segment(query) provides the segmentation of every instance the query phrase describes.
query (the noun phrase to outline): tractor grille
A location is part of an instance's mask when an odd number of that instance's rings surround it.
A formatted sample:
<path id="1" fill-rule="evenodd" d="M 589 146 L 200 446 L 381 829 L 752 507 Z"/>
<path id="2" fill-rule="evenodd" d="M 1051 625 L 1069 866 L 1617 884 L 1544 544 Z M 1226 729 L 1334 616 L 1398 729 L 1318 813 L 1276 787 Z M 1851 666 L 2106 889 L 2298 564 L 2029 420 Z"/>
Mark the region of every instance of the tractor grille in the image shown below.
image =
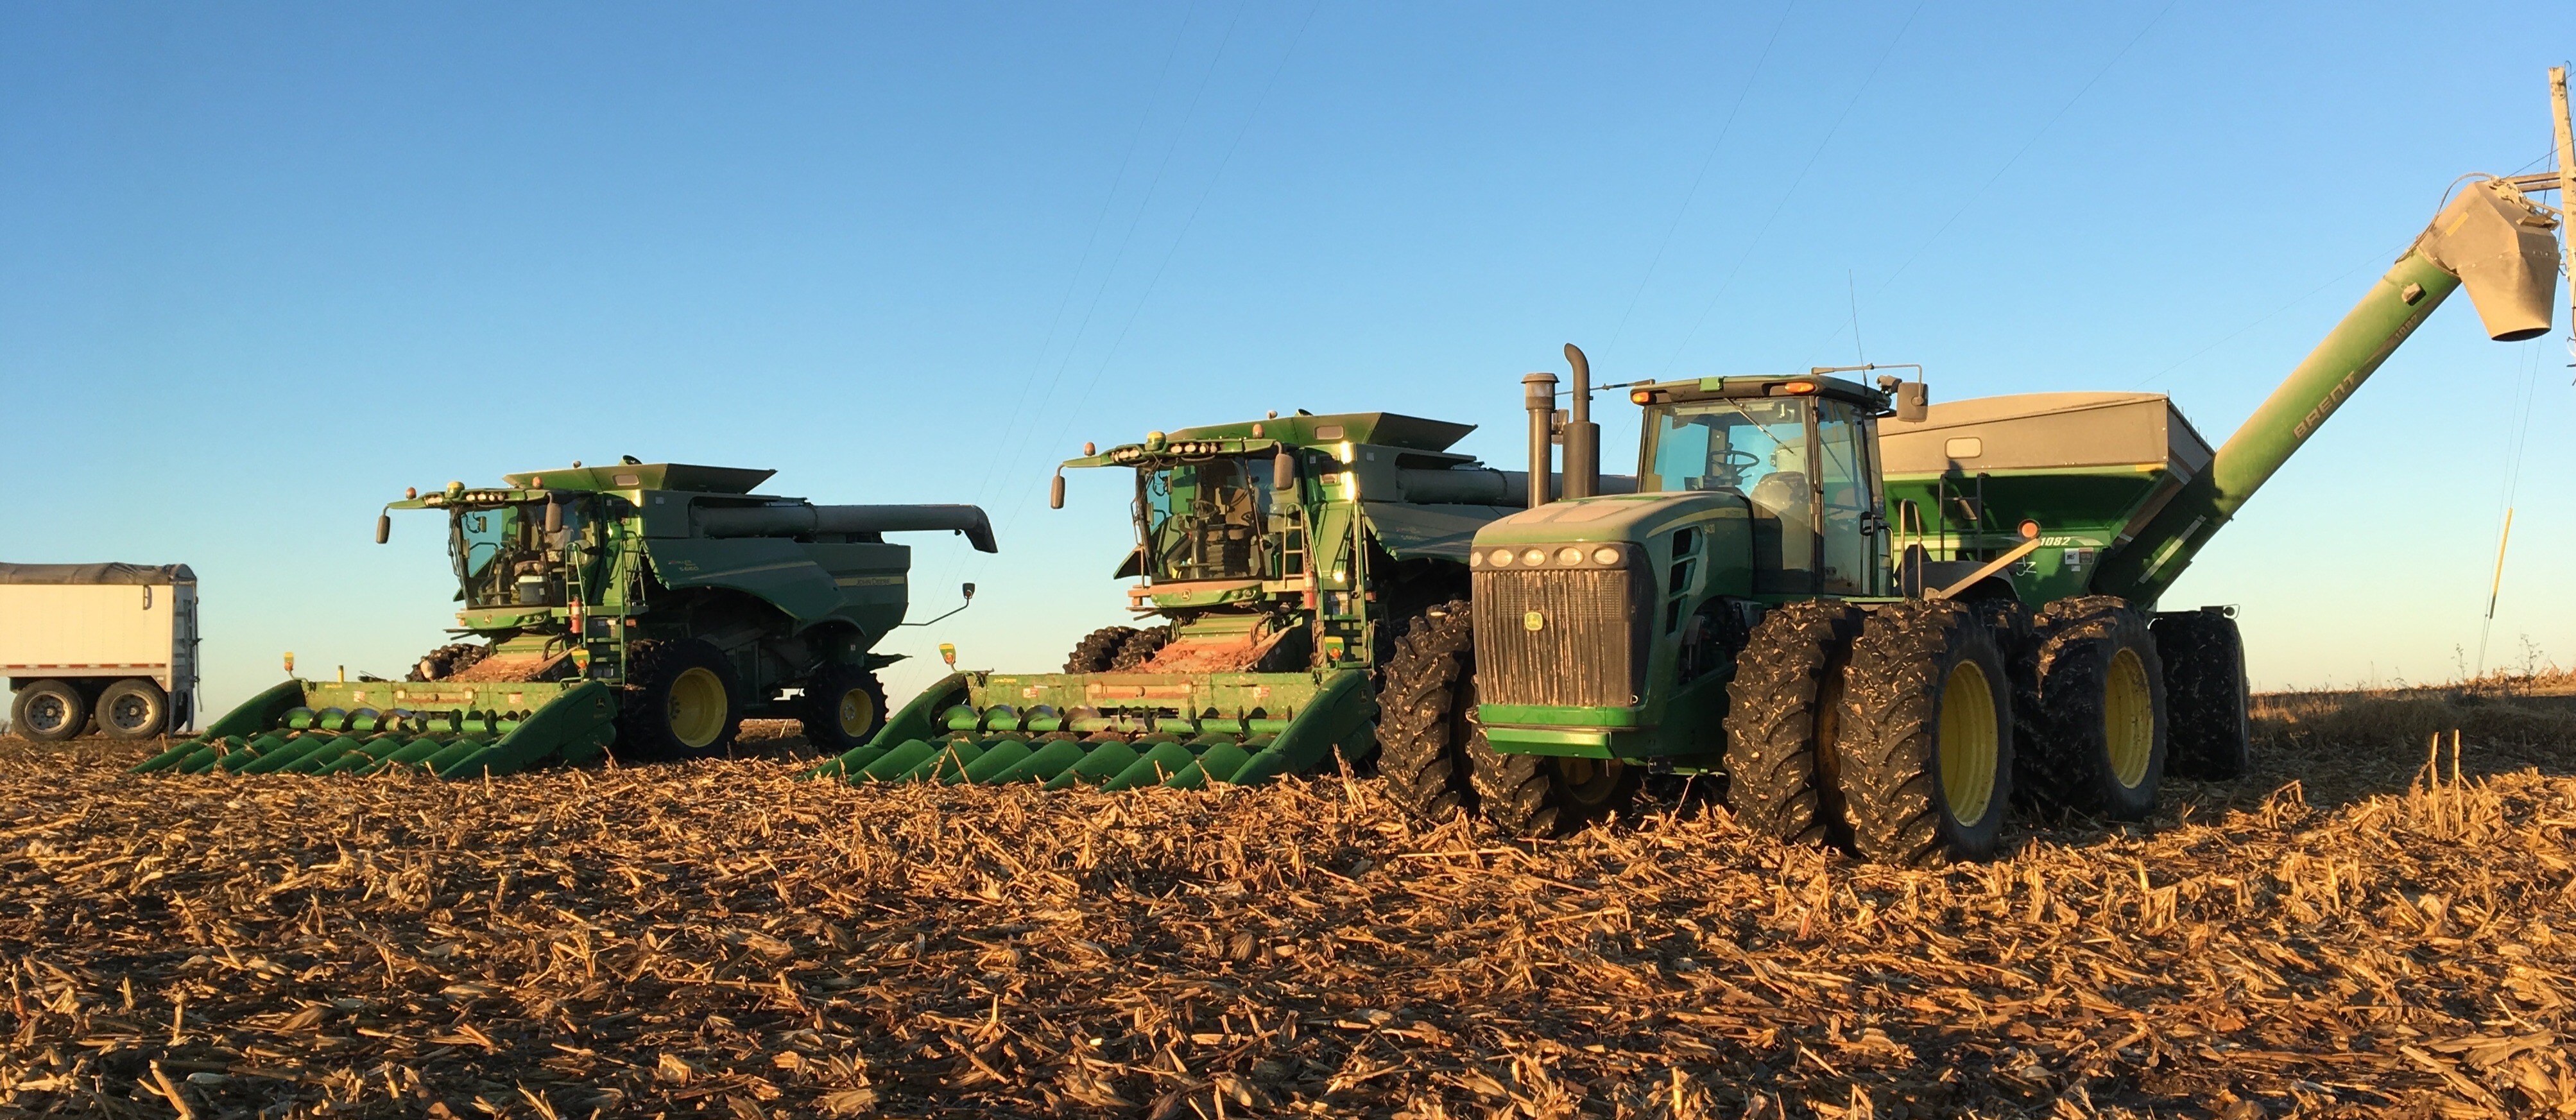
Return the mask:
<path id="1" fill-rule="evenodd" d="M 1474 629 L 1476 634 L 1478 699 L 1481 703 L 1581 707 L 1622 707 L 1635 704 L 1644 663 L 1644 630 L 1633 571 L 1624 568 L 1568 570 L 1479 570 L 1473 576 Z M 1542 624 L 1534 631 L 1525 624 L 1531 612 L 1537 612 Z"/>

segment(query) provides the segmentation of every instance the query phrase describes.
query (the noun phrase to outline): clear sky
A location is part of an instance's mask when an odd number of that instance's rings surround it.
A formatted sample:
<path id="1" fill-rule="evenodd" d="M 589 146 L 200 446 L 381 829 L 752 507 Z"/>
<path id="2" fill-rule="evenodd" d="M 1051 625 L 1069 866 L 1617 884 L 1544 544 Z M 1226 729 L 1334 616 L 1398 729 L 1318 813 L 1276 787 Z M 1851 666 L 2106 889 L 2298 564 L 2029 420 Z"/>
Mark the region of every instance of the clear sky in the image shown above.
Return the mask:
<path id="1" fill-rule="evenodd" d="M 1158 5 L 8 4 L 0 22 L 0 560 L 189 562 L 203 579 L 208 705 L 217 712 L 278 677 L 277 656 L 391 674 L 440 641 L 452 609 L 441 525 L 416 513 L 374 547 L 375 510 L 403 488 L 618 456 L 778 469 L 771 491 L 828 502 L 981 501 L 994 515 L 1004 552 L 984 558 L 949 536 L 914 537 L 916 617 L 947 609 L 960 579 L 982 589 L 966 615 L 892 639 L 898 700 L 925 684 L 943 639 L 981 667 L 1050 668 L 1085 629 L 1120 620 L 1126 482 L 1089 472 L 1060 513 L 1043 501 L 1049 466 L 1084 442 L 1293 409 L 1401 411 L 1482 424 L 1465 449 L 1512 464 L 1520 377 L 1580 342 L 1605 380 L 1790 370 L 1862 360 L 1925 363 L 1936 399 L 2061 388 L 2167 391 L 2217 443 L 2408 243 L 2457 175 L 2548 167 L 2546 68 L 2571 54 L 2568 13 L 2466 19 L 2436 4 L 1428 5 L 1204 0 Z M 2167 602 L 2240 604 L 2259 686 L 2444 679 L 2475 658 L 2507 487 L 2518 512 L 2487 664 L 2576 660 L 2576 604 L 2557 578 L 2576 543 L 2576 401 L 2563 338 L 2489 344 L 2463 297 L 2444 307 L 2209 549 Z M 1634 443 L 1633 413 L 1604 402 L 1612 464 Z"/>

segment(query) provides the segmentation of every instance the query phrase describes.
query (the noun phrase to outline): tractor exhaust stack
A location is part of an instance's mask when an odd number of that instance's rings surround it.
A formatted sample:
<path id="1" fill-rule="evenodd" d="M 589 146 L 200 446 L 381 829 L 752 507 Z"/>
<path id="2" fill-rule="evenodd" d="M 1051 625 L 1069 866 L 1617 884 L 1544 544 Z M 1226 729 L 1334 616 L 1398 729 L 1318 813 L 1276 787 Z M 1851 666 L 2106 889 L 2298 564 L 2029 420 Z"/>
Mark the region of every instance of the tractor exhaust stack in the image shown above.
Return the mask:
<path id="1" fill-rule="evenodd" d="M 1553 418 L 1557 379 L 1552 373 L 1534 372 L 1523 377 L 1528 423 L 1529 469 L 1527 473 L 1527 504 L 1532 510 L 1548 503 L 1552 498 L 1550 481 L 1554 471 L 1552 444 Z"/>

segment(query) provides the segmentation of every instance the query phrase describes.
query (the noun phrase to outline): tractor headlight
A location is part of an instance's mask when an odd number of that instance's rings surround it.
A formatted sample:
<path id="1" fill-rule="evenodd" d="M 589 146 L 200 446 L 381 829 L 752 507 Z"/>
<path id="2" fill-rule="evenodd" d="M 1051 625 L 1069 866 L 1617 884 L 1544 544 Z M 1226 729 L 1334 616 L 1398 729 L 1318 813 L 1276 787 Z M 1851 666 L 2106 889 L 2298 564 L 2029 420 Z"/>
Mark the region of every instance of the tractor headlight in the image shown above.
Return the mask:
<path id="1" fill-rule="evenodd" d="M 1544 564 L 1547 555 L 1544 549 L 1537 548 L 1530 548 L 1521 554 L 1520 560 L 1527 566 L 1538 566 Z"/>
<path id="2" fill-rule="evenodd" d="M 1491 564 L 1496 567 L 1509 567 L 1514 561 L 1514 554 L 1512 550 L 1507 548 L 1495 549 L 1491 556 Z"/>
<path id="3" fill-rule="evenodd" d="M 1614 566 L 1620 564 L 1623 558 L 1621 550 L 1615 547 L 1606 545 L 1593 550 L 1592 557 L 1594 563 L 1605 566 Z"/>
<path id="4" fill-rule="evenodd" d="M 1582 551 L 1579 547 L 1569 546 L 1557 550 L 1556 559 L 1558 564 L 1566 566 L 1574 566 L 1581 563 L 1583 555 Z"/>

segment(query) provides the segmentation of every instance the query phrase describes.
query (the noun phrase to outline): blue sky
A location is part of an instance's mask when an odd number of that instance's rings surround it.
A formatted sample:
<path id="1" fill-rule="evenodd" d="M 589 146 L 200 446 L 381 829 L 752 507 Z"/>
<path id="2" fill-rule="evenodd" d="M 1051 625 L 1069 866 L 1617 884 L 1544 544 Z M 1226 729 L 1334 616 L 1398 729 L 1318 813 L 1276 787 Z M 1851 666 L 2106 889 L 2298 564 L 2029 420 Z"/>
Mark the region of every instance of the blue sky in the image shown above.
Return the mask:
<path id="1" fill-rule="evenodd" d="M 1039 669 L 1119 611 L 1125 484 L 1098 472 L 1075 479 L 1068 510 L 1045 509 L 1048 466 L 1084 442 L 1289 409 L 1402 411 L 1482 424 L 1465 449 L 1510 463 L 1520 376 L 1582 343 L 1605 379 L 1773 371 L 1869 360 L 1926 364 L 1936 399 L 2077 387 L 2168 391 L 2213 442 L 2223 438 L 2421 228 L 2456 175 L 2547 167 L 2545 72 L 2570 42 L 2469 23 L 2426 5 L 2050 5 L 1442 6 L 1204 0 L 1128 7 L 917 5 L 8 5 L 0 31 L 0 560 L 190 562 L 204 581 L 208 703 L 217 711 L 277 677 L 277 657 L 391 673 L 437 642 L 451 606 L 440 527 L 417 514 L 370 544 L 375 507 L 404 488 L 615 456 L 778 468 L 772 491 L 830 502 L 981 501 L 1005 547 L 987 558 L 946 537 L 915 538 L 916 615 L 945 610 L 960 579 L 982 587 L 966 615 L 892 639 L 899 697 L 925 684 L 942 639 L 980 666 Z M 2442 679 L 2476 656 L 2500 513 L 2513 483 L 2514 543 L 2486 662 L 2576 661 L 2576 604 L 2547 580 L 2575 544 L 2576 408 L 2564 339 L 2489 344 L 2462 298 L 2443 308 L 2208 550 L 2168 602 L 2240 604 L 2260 685 Z M 1632 413 L 1604 404 L 1613 463 L 1635 438 Z"/>

